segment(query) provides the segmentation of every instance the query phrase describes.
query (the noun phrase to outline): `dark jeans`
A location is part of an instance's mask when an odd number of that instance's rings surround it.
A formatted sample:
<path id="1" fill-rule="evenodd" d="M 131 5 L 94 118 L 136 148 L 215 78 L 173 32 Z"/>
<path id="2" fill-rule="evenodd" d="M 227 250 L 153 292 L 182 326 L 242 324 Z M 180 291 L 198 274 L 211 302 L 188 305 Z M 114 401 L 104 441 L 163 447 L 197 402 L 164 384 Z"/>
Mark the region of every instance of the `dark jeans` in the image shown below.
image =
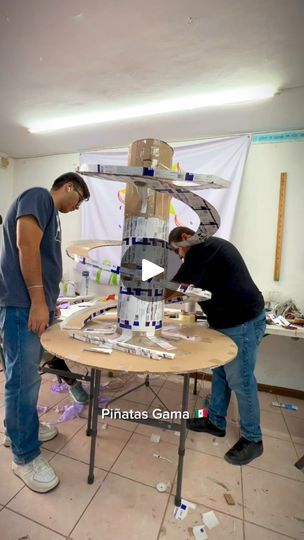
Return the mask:
<path id="1" fill-rule="evenodd" d="M 241 435 L 250 441 L 257 442 L 261 440 L 262 436 L 260 426 L 260 411 L 256 381 L 254 373 L 256 362 L 258 347 L 261 342 L 265 332 L 266 322 L 264 310 L 259 316 L 241 325 L 235 327 L 218 330 L 232 339 L 238 347 L 238 353 L 235 359 L 223 366 L 214 369 L 212 380 L 212 392 L 211 401 L 209 409 L 209 420 L 220 429 L 224 430 L 226 427 L 226 415 L 230 400 L 232 390 L 235 392 L 238 404 L 240 416 L 240 427 Z"/>

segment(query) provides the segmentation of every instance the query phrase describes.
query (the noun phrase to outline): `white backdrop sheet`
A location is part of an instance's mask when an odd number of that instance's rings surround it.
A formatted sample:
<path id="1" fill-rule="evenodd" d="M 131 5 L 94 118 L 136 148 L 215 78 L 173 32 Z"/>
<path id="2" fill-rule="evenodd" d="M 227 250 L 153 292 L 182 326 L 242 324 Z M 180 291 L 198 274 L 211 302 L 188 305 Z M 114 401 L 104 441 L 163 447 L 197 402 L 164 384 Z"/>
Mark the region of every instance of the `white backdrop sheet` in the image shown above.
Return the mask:
<path id="1" fill-rule="evenodd" d="M 222 238 L 229 239 L 231 234 L 235 211 L 247 156 L 252 138 L 248 135 L 207 141 L 203 143 L 184 146 L 180 146 L 174 150 L 173 164 L 178 164 L 185 171 L 198 173 L 213 174 L 230 181 L 232 185 L 227 189 L 209 189 L 196 192 L 212 204 L 220 214 L 221 220 L 221 225 L 216 235 Z M 91 197 L 89 202 L 81 206 L 81 240 L 100 239 L 120 240 L 122 236 L 124 212 L 125 183 L 111 182 L 100 179 L 85 177 L 87 183 L 91 193 Z M 180 225 L 184 225 L 196 230 L 199 224 L 197 216 L 191 209 L 179 201 L 172 199 L 170 207 L 170 215 L 169 230 Z M 96 152 L 80 154 L 80 163 L 95 163 L 117 165 L 127 165 L 128 152 Z M 92 258 L 104 264 L 120 264 L 120 247 L 110 247 L 92 251 Z M 90 277 L 97 280 L 95 281 L 116 285 L 117 281 L 116 276 L 107 272 L 93 270 Z"/>

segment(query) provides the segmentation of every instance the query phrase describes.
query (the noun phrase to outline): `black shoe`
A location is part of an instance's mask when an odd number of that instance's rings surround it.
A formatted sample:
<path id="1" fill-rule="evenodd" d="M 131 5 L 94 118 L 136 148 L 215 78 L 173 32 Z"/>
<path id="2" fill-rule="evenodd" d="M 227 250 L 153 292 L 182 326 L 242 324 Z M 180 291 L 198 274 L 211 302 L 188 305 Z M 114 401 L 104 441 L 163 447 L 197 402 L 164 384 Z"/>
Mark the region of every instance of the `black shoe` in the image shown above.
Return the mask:
<path id="1" fill-rule="evenodd" d="M 212 423 L 210 422 L 208 418 L 192 418 L 188 420 L 187 421 L 187 427 L 189 430 L 208 433 L 218 437 L 223 437 L 226 435 L 226 431 L 220 429 Z"/>
<path id="2" fill-rule="evenodd" d="M 250 441 L 243 437 L 241 437 L 237 443 L 225 454 L 224 459 L 229 463 L 235 465 L 245 465 L 249 463 L 256 458 L 263 454 L 263 444 L 262 440 L 258 442 L 254 442 Z"/>

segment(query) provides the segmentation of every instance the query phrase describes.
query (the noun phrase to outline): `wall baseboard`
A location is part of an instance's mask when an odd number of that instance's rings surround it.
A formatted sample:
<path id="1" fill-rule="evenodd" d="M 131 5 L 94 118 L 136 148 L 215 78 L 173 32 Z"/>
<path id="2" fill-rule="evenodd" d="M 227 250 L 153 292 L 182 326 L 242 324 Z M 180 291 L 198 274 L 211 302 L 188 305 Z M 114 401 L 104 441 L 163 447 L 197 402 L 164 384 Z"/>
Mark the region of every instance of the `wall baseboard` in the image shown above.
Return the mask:
<path id="1" fill-rule="evenodd" d="M 304 400 L 304 391 L 275 386 L 267 385 L 258 383 L 258 390 L 264 392 L 268 392 L 274 394 L 300 399 Z M 198 379 L 202 380 L 212 381 L 212 375 L 208 373 L 197 373 Z M 195 378 L 195 374 L 191 374 L 191 378 Z"/>

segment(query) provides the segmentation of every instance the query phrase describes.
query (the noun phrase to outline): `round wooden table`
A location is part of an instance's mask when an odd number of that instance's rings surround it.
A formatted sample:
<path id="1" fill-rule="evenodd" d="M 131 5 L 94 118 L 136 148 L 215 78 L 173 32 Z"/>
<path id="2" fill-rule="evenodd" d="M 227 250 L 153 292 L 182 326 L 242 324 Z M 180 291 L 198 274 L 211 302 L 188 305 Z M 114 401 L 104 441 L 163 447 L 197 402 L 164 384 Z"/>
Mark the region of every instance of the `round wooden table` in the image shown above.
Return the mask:
<path id="1" fill-rule="evenodd" d="M 175 502 L 176 506 L 181 506 L 181 494 L 183 463 L 183 458 L 185 453 L 186 423 L 183 412 L 188 410 L 189 382 L 189 374 L 198 371 L 217 367 L 226 364 L 235 358 L 237 354 L 237 346 L 230 338 L 218 332 L 197 324 L 187 324 L 172 320 L 165 320 L 164 324 L 174 328 L 174 333 L 182 334 L 187 338 L 177 341 L 170 341 L 167 336 L 162 338 L 175 346 L 175 358 L 156 360 L 114 350 L 110 355 L 83 350 L 90 348 L 90 344 L 75 339 L 69 336 L 68 331 L 63 329 L 59 323 L 55 324 L 46 330 L 41 337 L 42 346 L 50 353 L 56 356 L 91 368 L 90 387 L 90 395 L 87 434 L 91 436 L 91 444 L 88 482 L 92 483 L 94 479 L 94 466 L 98 415 L 102 410 L 98 404 L 101 370 L 133 372 L 147 375 L 145 382 L 135 388 L 145 385 L 149 386 L 148 375 L 153 373 L 162 374 L 182 374 L 184 379 L 181 415 L 181 424 L 152 419 L 136 419 L 137 423 L 152 425 L 180 432 L 178 471 Z M 94 319 L 88 326 L 97 328 L 101 321 L 116 321 L 110 314 L 105 317 Z M 156 345 L 150 342 L 150 347 L 155 349 Z M 144 337 L 142 345 L 147 345 Z"/>

